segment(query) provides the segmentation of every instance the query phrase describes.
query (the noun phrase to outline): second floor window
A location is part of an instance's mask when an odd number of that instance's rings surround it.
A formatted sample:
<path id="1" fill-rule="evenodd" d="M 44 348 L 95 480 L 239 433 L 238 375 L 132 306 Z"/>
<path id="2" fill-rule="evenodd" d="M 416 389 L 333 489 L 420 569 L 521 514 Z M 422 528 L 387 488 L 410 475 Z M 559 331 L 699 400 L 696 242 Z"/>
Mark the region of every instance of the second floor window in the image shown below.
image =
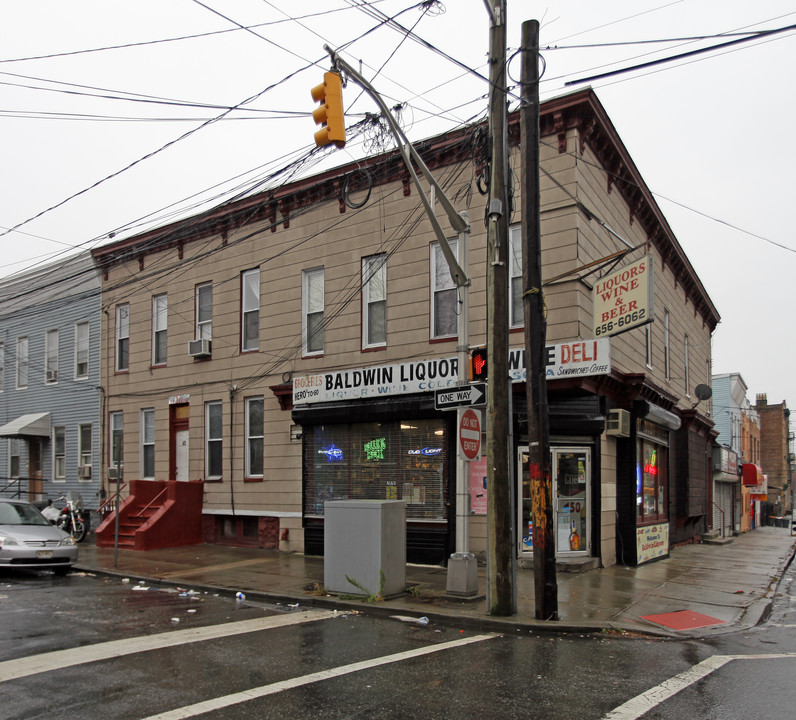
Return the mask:
<path id="1" fill-rule="evenodd" d="M 524 325 L 523 290 L 523 273 L 522 262 L 523 254 L 521 226 L 516 225 L 509 228 L 509 254 L 510 258 L 509 275 L 510 290 L 509 295 L 509 321 L 510 327 L 520 327 Z"/>
<path id="2" fill-rule="evenodd" d="M 387 278 L 386 253 L 362 259 L 362 302 L 363 306 L 362 319 L 362 340 L 363 348 L 379 347 L 386 345 L 386 316 Z"/>
<path id="3" fill-rule="evenodd" d="M 75 327 L 75 379 L 87 378 L 89 373 L 89 322 L 78 323 Z"/>
<path id="4" fill-rule="evenodd" d="M 242 282 L 241 295 L 242 302 L 241 315 L 241 351 L 247 351 L 259 350 L 259 320 L 260 298 L 260 272 L 258 267 L 244 272 L 241 277 Z"/>
<path id="5" fill-rule="evenodd" d="M 59 334 L 57 329 L 48 331 L 45 336 L 45 383 L 56 383 L 58 379 Z"/>
<path id="6" fill-rule="evenodd" d="M 431 292 L 432 296 L 431 317 L 432 338 L 444 338 L 456 336 L 458 331 L 458 292 L 439 243 L 433 243 L 431 247 Z M 458 259 L 458 241 L 450 239 L 449 244 L 454 254 Z"/>
<path id="7" fill-rule="evenodd" d="M 116 307 L 116 371 L 125 371 L 129 369 L 129 304 L 125 303 Z"/>
<path id="8" fill-rule="evenodd" d="M 195 310 L 196 322 L 195 339 L 199 340 L 203 339 L 212 340 L 212 283 L 207 282 L 196 286 L 196 306 Z"/>
<path id="9" fill-rule="evenodd" d="M 685 335 L 684 340 L 684 377 L 685 393 L 688 398 L 691 394 L 690 385 L 690 377 L 689 366 L 690 362 L 689 353 L 690 355 L 689 346 L 689 339 L 688 335 Z"/>
<path id="10" fill-rule="evenodd" d="M 3 392 L 4 388 L 4 381 L 5 359 L 5 347 L 4 343 L 0 343 L 0 392 Z"/>
<path id="11" fill-rule="evenodd" d="M 324 268 L 311 269 L 302 272 L 302 308 L 303 312 L 302 335 L 304 344 L 303 353 L 307 355 L 322 354 L 324 349 Z"/>
<path id="12" fill-rule="evenodd" d="M 162 365 L 166 363 L 167 359 L 167 334 L 168 302 L 166 293 L 153 297 L 153 307 L 152 326 L 153 330 L 152 345 L 152 361 L 153 365 Z"/>
<path id="13" fill-rule="evenodd" d="M 16 385 L 18 389 L 23 389 L 28 387 L 28 371 L 29 367 L 28 344 L 28 337 L 24 336 L 17 339 L 17 362 Z"/>
<path id="14" fill-rule="evenodd" d="M 664 375 L 668 381 L 671 377 L 671 365 L 670 330 L 670 314 L 668 311 L 664 311 L 664 359 Z"/>

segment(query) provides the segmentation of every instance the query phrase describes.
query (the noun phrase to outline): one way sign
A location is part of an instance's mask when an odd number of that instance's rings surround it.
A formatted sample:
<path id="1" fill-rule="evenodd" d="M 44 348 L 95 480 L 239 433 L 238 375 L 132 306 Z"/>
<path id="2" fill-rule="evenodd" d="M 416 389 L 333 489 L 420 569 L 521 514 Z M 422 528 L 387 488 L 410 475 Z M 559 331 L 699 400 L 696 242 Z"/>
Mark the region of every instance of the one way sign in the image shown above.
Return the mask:
<path id="1" fill-rule="evenodd" d="M 461 407 L 483 405 L 486 401 L 486 383 L 476 383 L 465 386 L 460 386 L 448 389 L 435 390 L 435 410 L 444 410 L 455 409 Z"/>

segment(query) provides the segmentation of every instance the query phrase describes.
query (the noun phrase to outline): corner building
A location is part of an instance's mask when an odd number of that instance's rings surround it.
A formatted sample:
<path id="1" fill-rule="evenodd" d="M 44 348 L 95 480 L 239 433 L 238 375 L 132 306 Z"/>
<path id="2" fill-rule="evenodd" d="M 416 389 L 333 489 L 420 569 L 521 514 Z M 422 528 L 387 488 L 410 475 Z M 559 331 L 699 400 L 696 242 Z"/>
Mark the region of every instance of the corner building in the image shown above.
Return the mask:
<path id="1" fill-rule="evenodd" d="M 108 468 L 123 461 L 126 492 L 139 492 L 143 482 L 161 483 L 179 505 L 179 484 L 201 484 L 201 501 L 188 510 L 206 542 L 249 545 L 322 555 L 325 501 L 336 499 L 406 499 L 408 560 L 443 564 L 454 548 L 457 413 L 435 409 L 434 391 L 456 386 L 459 301 L 444 258 L 399 154 L 393 151 L 247 197 L 184 221 L 107 245 L 93 252 L 102 271 L 105 306 L 103 384 L 107 391 Z M 586 90 L 542 104 L 542 258 L 551 364 L 548 381 L 558 555 L 562 562 L 592 566 L 642 562 L 667 553 L 672 544 L 690 541 L 707 528 L 712 430 L 710 401 L 697 402 L 693 388 L 710 380 L 710 340 L 719 316 L 593 91 Z M 457 208 L 469 212 L 470 346 L 484 346 L 486 335 L 486 246 L 484 185 L 487 161 L 485 126 L 476 125 L 425 140 L 415 146 Z M 515 202 L 505 260 L 510 267 L 509 312 L 512 388 L 512 477 L 518 558 L 531 558 L 522 305 L 522 251 L 519 202 Z M 595 337 L 593 286 L 617 268 L 608 257 L 630 248 L 617 267 L 649 259 L 653 267 L 651 322 L 613 337 Z M 485 470 L 489 447 L 480 461 L 470 463 L 470 547 L 477 555 L 486 552 Z M 517 115 L 510 117 L 510 160 L 515 178 L 521 177 Z"/>

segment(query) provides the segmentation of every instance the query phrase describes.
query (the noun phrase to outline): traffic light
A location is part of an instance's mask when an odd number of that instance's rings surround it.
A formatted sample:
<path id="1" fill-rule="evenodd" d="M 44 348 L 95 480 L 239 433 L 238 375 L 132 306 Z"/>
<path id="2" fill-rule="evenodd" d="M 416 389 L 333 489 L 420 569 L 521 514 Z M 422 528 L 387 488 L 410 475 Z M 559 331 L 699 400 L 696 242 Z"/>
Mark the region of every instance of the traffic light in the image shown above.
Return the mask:
<path id="1" fill-rule="evenodd" d="M 476 381 L 484 381 L 488 379 L 487 352 L 486 347 L 472 349 L 470 359 L 470 372 L 471 380 Z"/>
<path id="2" fill-rule="evenodd" d="M 324 125 L 314 136 L 317 146 L 323 146 L 333 143 L 339 148 L 343 148 L 346 142 L 345 133 L 345 126 L 342 95 L 342 80 L 340 74 L 335 72 L 325 72 L 323 83 L 312 88 L 311 94 L 314 101 L 321 103 L 312 113 L 315 123 Z"/>

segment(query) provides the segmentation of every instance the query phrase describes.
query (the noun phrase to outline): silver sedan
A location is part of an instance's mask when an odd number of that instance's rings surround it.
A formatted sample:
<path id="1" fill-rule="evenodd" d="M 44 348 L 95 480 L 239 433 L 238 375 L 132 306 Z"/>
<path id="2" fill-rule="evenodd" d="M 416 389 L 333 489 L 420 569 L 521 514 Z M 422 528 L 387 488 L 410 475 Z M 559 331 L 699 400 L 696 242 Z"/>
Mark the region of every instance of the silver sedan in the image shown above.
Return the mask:
<path id="1" fill-rule="evenodd" d="M 0 499 L 0 568 L 37 569 L 52 569 L 59 574 L 65 574 L 77 560 L 78 548 L 70 535 L 53 526 L 33 504 L 19 500 Z"/>

